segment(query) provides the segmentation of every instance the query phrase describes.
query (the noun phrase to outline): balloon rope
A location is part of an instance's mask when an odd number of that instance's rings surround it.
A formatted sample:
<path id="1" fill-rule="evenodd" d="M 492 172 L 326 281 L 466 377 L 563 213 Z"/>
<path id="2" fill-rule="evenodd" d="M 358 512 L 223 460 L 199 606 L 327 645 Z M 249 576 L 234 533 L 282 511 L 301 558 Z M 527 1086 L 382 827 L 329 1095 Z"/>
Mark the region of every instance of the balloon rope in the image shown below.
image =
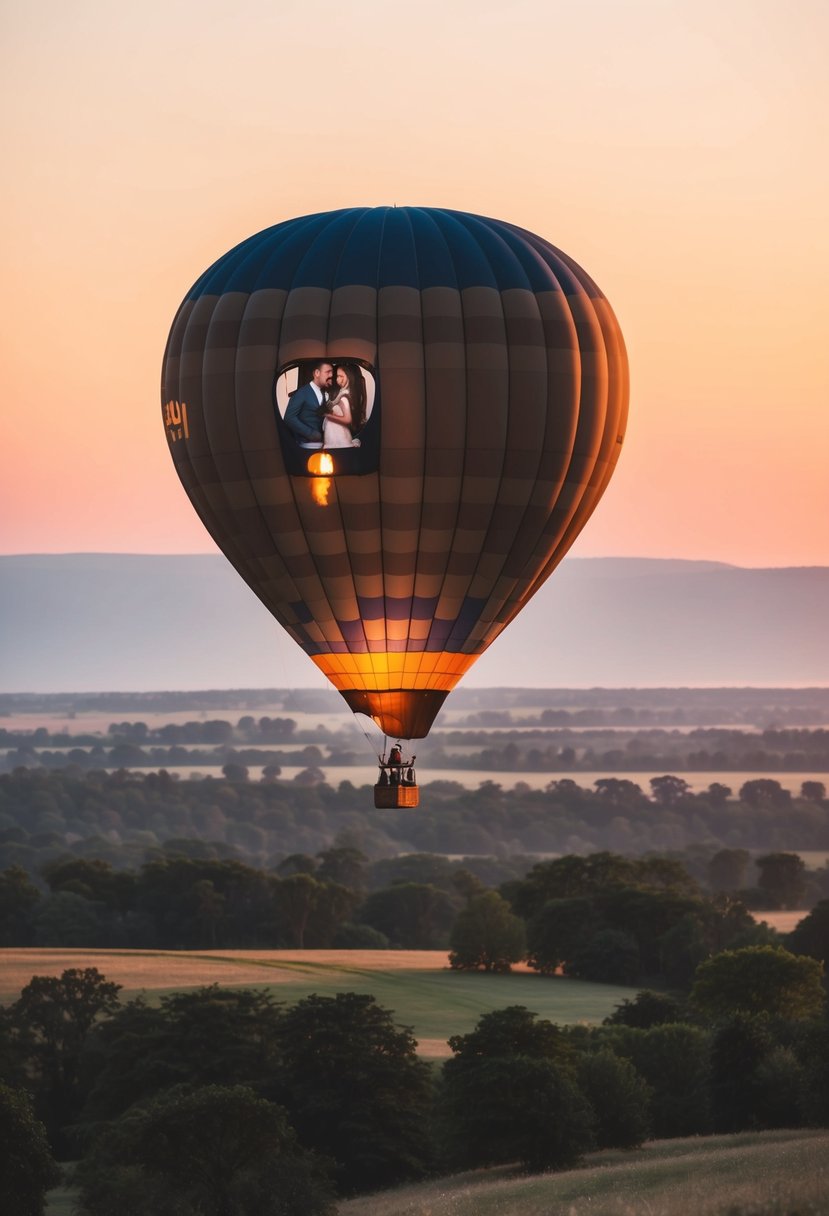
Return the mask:
<path id="1" fill-rule="evenodd" d="M 368 745 L 373 757 L 377 758 L 377 746 L 378 740 L 369 733 L 369 729 L 362 725 L 361 719 L 365 715 L 352 714 L 352 721 L 356 729 L 360 731 L 364 737 Z M 383 754 L 385 754 L 386 746 L 386 735 L 383 736 L 384 744 Z"/>

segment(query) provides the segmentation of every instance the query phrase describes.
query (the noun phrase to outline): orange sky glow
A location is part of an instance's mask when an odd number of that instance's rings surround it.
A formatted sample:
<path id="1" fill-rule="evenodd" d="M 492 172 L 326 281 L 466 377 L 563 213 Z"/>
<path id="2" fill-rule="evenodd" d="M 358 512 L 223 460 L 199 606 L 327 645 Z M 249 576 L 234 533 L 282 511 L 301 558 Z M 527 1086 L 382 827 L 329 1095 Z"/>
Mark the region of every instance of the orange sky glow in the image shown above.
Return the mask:
<path id="1" fill-rule="evenodd" d="M 523 0 L 424 0 L 412 7 L 371 0 L 165 0 L 123 7 L 99 0 L 5 6 L 2 62 L 4 195 L 0 468 L 0 553 L 107 551 L 162 553 L 214 551 L 175 476 L 159 416 L 159 372 L 167 332 L 181 298 L 200 273 L 224 251 L 255 231 L 295 215 L 353 205 L 442 205 L 509 220 L 541 234 L 578 260 L 606 292 L 625 333 L 631 368 L 631 412 L 626 444 L 612 485 L 572 552 L 579 557 L 625 555 L 711 559 L 753 566 L 829 565 L 829 344 L 827 330 L 829 160 L 827 156 L 829 7 L 821 0 Z"/>

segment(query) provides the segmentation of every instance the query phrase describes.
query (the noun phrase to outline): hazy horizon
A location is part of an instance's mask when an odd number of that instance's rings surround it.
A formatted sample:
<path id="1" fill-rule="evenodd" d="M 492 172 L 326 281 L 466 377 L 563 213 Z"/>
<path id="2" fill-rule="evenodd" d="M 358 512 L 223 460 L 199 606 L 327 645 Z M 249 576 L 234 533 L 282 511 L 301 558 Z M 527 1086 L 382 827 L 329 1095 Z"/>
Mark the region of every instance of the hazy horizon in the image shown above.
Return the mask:
<path id="1" fill-rule="evenodd" d="M 750 568 L 678 559 L 568 558 L 524 608 L 518 618 L 473 665 L 460 687 L 588 688 L 593 687 L 818 687 L 829 683 L 825 622 L 829 615 L 829 567 Z M 221 555 L 37 554 L 0 557 L 0 634 L 5 639 L 0 690 L 11 692 L 154 690 L 165 688 L 331 688 L 320 671 L 288 636 Z"/>

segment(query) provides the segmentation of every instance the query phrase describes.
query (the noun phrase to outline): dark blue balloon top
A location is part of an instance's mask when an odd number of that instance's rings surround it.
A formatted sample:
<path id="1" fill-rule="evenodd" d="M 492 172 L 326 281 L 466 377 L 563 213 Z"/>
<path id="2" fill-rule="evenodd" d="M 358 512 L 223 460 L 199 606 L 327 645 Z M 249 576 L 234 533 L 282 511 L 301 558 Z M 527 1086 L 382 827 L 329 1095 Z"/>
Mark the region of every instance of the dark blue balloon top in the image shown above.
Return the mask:
<path id="1" fill-rule="evenodd" d="M 226 253 L 196 281 L 187 299 L 233 291 L 248 293 L 268 288 L 287 290 L 310 286 L 331 290 L 348 285 L 363 285 L 378 289 L 390 286 L 406 286 L 421 290 L 431 287 L 466 288 L 483 285 L 500 291 L 517 288 L 534 291 L 562 291 L 568 295 L 585 293 L 597 299 L 604 294 L 574 261 L 541 238 L 512 224 L 463 212 L 435 208 L 379 207 L 345 209 L 292 219 L 261 231 Z"/>

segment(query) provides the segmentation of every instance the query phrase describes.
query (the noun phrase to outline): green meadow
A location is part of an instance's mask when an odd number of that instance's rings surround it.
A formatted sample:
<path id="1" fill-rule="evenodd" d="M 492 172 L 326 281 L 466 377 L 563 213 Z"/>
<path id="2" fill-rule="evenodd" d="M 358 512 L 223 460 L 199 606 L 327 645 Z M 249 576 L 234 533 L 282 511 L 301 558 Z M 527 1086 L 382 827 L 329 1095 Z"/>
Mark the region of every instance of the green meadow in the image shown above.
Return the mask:
<path id="1" fill-rule="evenodd" d="M 343 991 L 372 994 L 382 1006 L 393 1012 L 397 1022 L 411 1027 L 422 1047 L 471 1030 L 483 1013 L 510 1005 L 524 1005 L 545 1018 L 558 1023 L 599 1022 L 620 1002 L 634 993 L 633 989 L 523 974 L 509 975 L 484 975 L 443 971 L 433 972 L 399 970 L 388 973 L 330 968 L 319 968 L 315 976 L 280 984 L 272 989 L 279 1000 L 293 1003 L 313 992 L 325 995 Z"/>
<path id="2" fill-rule="evenodd" d="M 312 993 L 327 995 L 342 991 L 370 994 L 384 1007 L 392 1011 L 397 1022 L 412 1028 L 424 1056 L 448 1055 L 447 1038 L 471 1030 L 484 1012 L 514 1004 L 523 1005 L 556 1023 L 598 1023 L 636 989 L 517 971 L 507 975 L 455 972 L 448 968 L 445 952 L 414 952 L 411 967 L 406 967 L 406 952 L 342 951 L 200 952 L 9 950 L 0 961 L 0 1000 L 10 1003 L 34 974 L 58 975 L 68 967 L 96 967 L 103 975 L 123 985 L 123 998 L 143 992 L 153 1001 L 166 993 L 210 983 L 269 989 L 279 1001 L 291 1004 Z"/>

